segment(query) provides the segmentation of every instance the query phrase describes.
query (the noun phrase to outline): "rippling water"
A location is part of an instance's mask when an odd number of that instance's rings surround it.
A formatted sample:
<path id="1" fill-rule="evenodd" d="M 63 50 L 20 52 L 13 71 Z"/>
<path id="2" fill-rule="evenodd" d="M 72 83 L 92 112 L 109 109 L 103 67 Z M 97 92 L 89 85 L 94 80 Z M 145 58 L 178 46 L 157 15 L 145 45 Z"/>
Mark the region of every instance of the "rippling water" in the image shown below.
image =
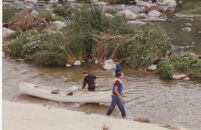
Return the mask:
<path id="1" fill-rule="evenodd" d="M 129 118 L 140 118 L 138 117 L 149 119 L 153 123 L 162 123 L 166 124 L 179 125 L 199 130 L 201 129 L 201 81 L 171 81 L 163 80 L 159 79 L 159 77 L 152 74 L 144 74 L 135 72 L 130 69 L 124 69 L 125 74 L 124 85 L 124 95 L 125 107 L 127 114 Z M 76 85 L 81 87 L 83 78 L 81 74 L 82 71 L 86 71 L 97 76 L 97 89 L 102 90 L 110 90 L 112 87 L 113 77 L 112 72 L 103 70 L 99 67 L 92 65 L 85 65 L 81 67 L 65 68 L 52 68 L 40 67 L 33 65 L 27 64 L 22 62 L 18 62 L 13 59 L 7 59 L 3 58 L 3 99 L 6 100 L 35 103 L 43 105 L 45 104 L 48 107 L 59 107 L 76 110 L 83 111 L 90 111 L 93 113 L 105 114 L 108 108 L 108 105 L 89 104 L 63 103 L 41 99 L 30 96 L 20 95 L 20 94 L 17 88 L 20 81 L 25 81 L 37 84 L 42 84 L 51 87 L 67 88 L 73 85 Z M 117 108 L 113 114 L 114 116 L 121 117 L 121 116 Z"/>

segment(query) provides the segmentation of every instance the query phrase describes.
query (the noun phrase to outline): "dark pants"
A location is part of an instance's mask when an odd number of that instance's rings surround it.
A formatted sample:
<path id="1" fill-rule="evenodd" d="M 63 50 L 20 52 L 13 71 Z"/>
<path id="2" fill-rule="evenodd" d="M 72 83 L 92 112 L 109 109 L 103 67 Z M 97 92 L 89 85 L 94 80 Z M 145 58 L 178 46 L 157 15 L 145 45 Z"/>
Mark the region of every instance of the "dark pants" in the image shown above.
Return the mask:
<path id="1" fill-rule="evenodd" d="M 88 89 L 88 91 L 95 91 L 95 86 L 89 86 Z"/>
<path id="2" fill-rule="evenodd" d="M 120 99 L 117 95 L 112 95 L 112 101 L 110 106 L 106 114 L 107 115 L 111 115 L 112 112 L 116 105 L 116 103 L 118 107 L 121 112 L 123 118 L 124 117 L 126 116 L 125 110 L 122 103 Z"/>

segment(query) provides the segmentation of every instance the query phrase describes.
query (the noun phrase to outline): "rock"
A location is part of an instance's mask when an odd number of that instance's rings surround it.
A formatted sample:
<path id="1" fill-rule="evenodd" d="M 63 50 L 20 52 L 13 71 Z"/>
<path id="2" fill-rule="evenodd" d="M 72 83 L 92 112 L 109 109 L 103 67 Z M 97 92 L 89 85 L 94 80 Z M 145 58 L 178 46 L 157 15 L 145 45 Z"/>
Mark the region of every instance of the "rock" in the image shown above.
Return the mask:
<path id="1" fill-rule="evenodd" d="M 95 4 L 100 5 L 107 5 L 107 3 L 105 2 L 98 2 L 100 1 L 96 2 Z"/>
<path id="2" fill-rule="evenodd" d="M 23 59 L 17 59 L 18 62 L 23 62 L 25 60 Z"/>
<path id="3" fill-rule="evenodd" d="M 66 27 L 66 24 L 64 22 L 60 21 L 55 21 L 51 23 L 57 28 L 55 29 L 60 30 L 65 27 Z"/>
<path id="4" fill-rule="evenodd" d="M 161 14 L 161 12 L 154 10 L 153 10 L 147 14 L 149 15 L 147 16 L 152 17 L 159 17 Z"/>
<path id="5" fill-rule="evenodd" d="M 198 31 L 199 34 L 201 34 L 201 31 Z"/>
<path id="6" fill-rule="evenodd" d="M 113 18 L 115 17 L 111 14 L 107 13 L 104 14 L 109 17 Z"/>
<path id="7" fill-rule="evenodd" d="M 2 31 L 3 35 L 3 38 L 9 37 L 11 35 L 15 33 L 15 31 L 10 29 L 6 28 L 3 27 Z"/>
<path id="8" fill-rule="evenodd" d="M 120 11 L 118 14 L 123 17 L 124 17 L 128 20 L 135 20 L 137 16 L 136 14 L 129 10 L 123 10 L 125 11 Z"/>
<path id="9" fill-rule="evenodd" d="M 138 13 L 138 18 L 147 18 L 147 15 L 144 13 L 140 13 L 139 15 Z"/>
<path id="10" fill-rule="evenodd" d="M 183 30 L 181 31 L 190 32 L 191 30 L 191 28 L 190 27 L 186 27 L 181 29 Z"/>
<path id="11" fill-rule="evenodd" d="M 173 74 L 172 79 L 176 80 L 185 78 L 186 77 L 188 76 L 185 74 Z"/>
<path id="12" fill-rule="evenodd" d="M 80 60 L 76 60 L 73 64 L 75 66 L 80 66 L 81 65 L 81 61 Z"/>
<path id="13" fill-rule="evenodd" d="M 71 67 L 73 65 L 66 63 L 66 67 Z"/>
<path id="14" fill-rule="evenodd" d="M 162 6 L 166 6 L 167 8 L 171 8 L 176 7 L 176 1 L 174 0 L 165 0 L 161 1 L 158 1 L 158 4 Z"/>
<path id="15" fill-rule="evenodd" d="M 39 1 L 37 0 L 24 0 L 25 2 L 29 2 L 36 3 Z"/>
<path id="16" fill-rule="evenodd" d="M 192 26 L 192 24 L 191 23 L 187 23 L 184 25 L 188 26 Z"/>
<path id="17" fill-rule="evenodd" d="M 184 2 L 180 0 L 179 3 L 180 4 L 182 4 Z"/>
<path id="18" fill-rule="evenodd" d="M 190 80 L 190 78 L 189 77 L 185 77 L 185 78 L 182 79 L 186 81 Z"/>
<path id="19" fill-rule="evenodd" d="M 36 10 L 32 10 L 31 14 L 34 16 L 38 16 L 39 14 Z"/>
<path id="20" fill-rule="evenodd" d="M 95 62 L 95 64 L 98 64 L 98 59 L 96 59 Z"/>
<path id="21" fill-rule="evenodd" d="M 115 68 L 116 65 L 114 63 L 112 59 L 109 59 L 105 61 L 103 67 L 103 68 L 107 70 L 111 70 Z"/>
<path id="22" fill-rule="evenodd" d="M 126 23 L 136 26 L 141 26 L 146 24 L 146 23 L 139 20 L 134 20 L 136 21 L 129 21 Z"/>
<path id="23" fill-rule="evenodd" d="M 117 13 L 117 11 L 115 9 L 111 8 L 107 8 L 105 11 L 106 13 L 113 14 Z"/>
<path id="24" fill-rule="evenodd" d="M 136 4 L 139 6 L 145 6 L 149 8 L 154 7 L 157 5 L 150 2 L 145 2 L 140 0 L 136 0 Z"/>
<path id="25" fill-rule="evenodd" d="M 149 69 L 147 70 L 154 71 L 157 69 L 157 65 L 152 65 L 147 68 Z"/>
<path id="26" fill-rule="evenodd" d="M 165 18 L 151 17 L 147 17 L 147 18 L 142 20 L 142 21 L 149 22 L 163 22 L 167 20 Z"/>

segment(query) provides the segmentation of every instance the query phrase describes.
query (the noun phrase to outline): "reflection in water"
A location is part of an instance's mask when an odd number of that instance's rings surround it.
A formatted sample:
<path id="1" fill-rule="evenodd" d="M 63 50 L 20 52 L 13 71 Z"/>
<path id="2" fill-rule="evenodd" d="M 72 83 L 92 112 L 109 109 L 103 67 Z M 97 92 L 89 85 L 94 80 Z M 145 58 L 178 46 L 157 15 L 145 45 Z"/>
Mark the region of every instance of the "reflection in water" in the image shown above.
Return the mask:
<path id="1" fill-rule="evenodd" d="M 150 74 L 144 74 L 135 72 L 130 69 L 124 69 L 125 76 L 124 83 L 124 97 L 125 107 L 128 117 L 132 118 L 132 119 L 141 117 L 149 119 L 153 123 L 161 123 L 179 125 L 185 126 L 191 128 L 197 129 L 198 130 L 201 126 L 201 86 L 200 81 L 166 81 L 160 80 L 157 76 Z M 82 75 L 82 71 L 86 71 L 97 76 L 97 89 L 102 90 L 108 90 L 112 88 L 113 77 L 112 76 L 112 72 L 103 70 L 93 65 L 86 65 L 81 67 L 63 68 L 52 68 L 40 67 L 33 65 L 27 64 L 13 60 L 9 59 L 3 59 L 3 99 L 6 100 L 34 103 L 40 104 L 47 108 L 54 107 L 60 107 L 65 109 L 69 109 L 83 111 L 89 111 L 93 113 L 105 114 L 108 108 L 108 104 L 101 105 L 97 104 L 89 104 L 67 103 L 56 102 L 25 95 L 20 95 L 20 94 L 17 88 L 20 81 L 24 81 L 37 84 L 42 84 L 51 87 L 65 88 L 70 87 L 73 85 L 79 86 L 81 88 L 83 79 Z M 116 108 L 113 115 L 117 117 L 122 117 Z"/>

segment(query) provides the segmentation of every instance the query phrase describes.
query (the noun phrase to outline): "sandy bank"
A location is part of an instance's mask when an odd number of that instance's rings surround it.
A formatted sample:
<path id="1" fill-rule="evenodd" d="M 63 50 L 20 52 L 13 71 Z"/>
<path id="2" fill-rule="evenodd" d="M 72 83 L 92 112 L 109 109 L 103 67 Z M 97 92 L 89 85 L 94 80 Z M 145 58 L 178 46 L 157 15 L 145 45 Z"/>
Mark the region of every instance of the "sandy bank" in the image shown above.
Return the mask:
<path id="1" fill-rule="evenodd" d="M 110 130 L 170 130 L 156 125 L 143 123 L 135 122 L 131 120 L 120 119 L 116 119 L 111 117 L 107 117 L 103 115 L 98 115 L 94 114 L 88 115 L 82 112 L 77 112 L 63 109 L 53 108 L 49 109 L 46 107 L 36 104 L 28 104 L 11 102 L 7 101 L 3 101 L 3 130 L 102 130 L 103 125 L 109 126 Z M 185 129 L 180 129 L 183 130 L 187 130 Z"/>

